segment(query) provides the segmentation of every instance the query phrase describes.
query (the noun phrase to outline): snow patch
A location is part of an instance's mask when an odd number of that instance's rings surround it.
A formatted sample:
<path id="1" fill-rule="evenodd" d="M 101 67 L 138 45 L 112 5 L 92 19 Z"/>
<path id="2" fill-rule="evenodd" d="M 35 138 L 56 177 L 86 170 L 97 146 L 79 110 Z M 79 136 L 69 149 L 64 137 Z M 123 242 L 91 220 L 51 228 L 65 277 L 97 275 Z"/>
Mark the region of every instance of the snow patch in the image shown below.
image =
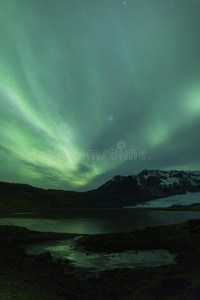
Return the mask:
<path id="1" fill-rule="evenodd" d="M 175 183 L 180 183 L 180 179 L 176 177 L 168 177 L 165 179 L 161 178 L 161 181 L 162 179 L 161 185 L 167 185 L 167 186 L 171 185 Z"/>
<path id="2" fill-rule="evenodd" d="M 200 192 L 196 193 L 188 193 L 180 195 L 172 196 L 164 198 L 152 200 L 143 204 L 139 204 L 135 206 L 128 206 L 134 208 L 136 207 L 149 208 L 164 208 L 169 207 L 175 205 L 190 205 L 195 203 L 199 203 L 200 205 Z"/>

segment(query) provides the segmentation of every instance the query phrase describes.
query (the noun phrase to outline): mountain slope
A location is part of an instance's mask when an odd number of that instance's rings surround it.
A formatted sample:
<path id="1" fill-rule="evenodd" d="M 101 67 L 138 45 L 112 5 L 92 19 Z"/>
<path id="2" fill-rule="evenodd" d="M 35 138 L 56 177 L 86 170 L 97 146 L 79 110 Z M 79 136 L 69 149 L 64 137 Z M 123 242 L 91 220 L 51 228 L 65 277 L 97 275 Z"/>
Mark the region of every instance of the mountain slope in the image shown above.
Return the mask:
<path id="1" fill-rule="evenodd" d="M 193 172 L 179 171 L 169 171 L 169 172 L 157 170 L 145 170 L 136 175 L 122 176 L 116 176 L 112 179 L 96 189 L 88 192 L 83 193 L 70 191 L 56 190 L 46 190 L 33 187 L 29 185 L 0 182 L 0 209 L 5 210 L 22 211 L 54 208 L 52 209 L 67 208 L 75 208 L 86 207 L 90 208 L 107 207 L 113 207 L 134 206 L 134 205 L 155 199 L 188 193 L 200 192 L 200 172 L 198 171 Z"/>
<path id="2" fill-rule="evenodd" d="M 0 182 L 0 209 L 7 210 L 21 211 L 28 210 L 33 210 L 51 208 L 79 207 L 85 207 L 90 204 L 86 196 L 82 193 L 75 192 L 71 191 L 53 190 L 49 189 L 50 190 L 46 190 L 39 188 L 33 187 L 29 185 L 24 184 L 20 184 Z"/>
<path id="3" fill-rule="evenodd" d="M 200 171 L 175 171 L 145 170 L 140 173 L 136 175 L 122 176 L 118 175 L 95 190 L 88 192 L 94 195 L 97 195 L 103 199 L 107 198 L 109 202 L 110 200 L 115 201 L 116 206 L 133 205 L 155 199 L 160 198 L 168 197 L 174 195 L 184 194 L 187 192 L 193 193 L 194 192 L 200 192 Z"/>

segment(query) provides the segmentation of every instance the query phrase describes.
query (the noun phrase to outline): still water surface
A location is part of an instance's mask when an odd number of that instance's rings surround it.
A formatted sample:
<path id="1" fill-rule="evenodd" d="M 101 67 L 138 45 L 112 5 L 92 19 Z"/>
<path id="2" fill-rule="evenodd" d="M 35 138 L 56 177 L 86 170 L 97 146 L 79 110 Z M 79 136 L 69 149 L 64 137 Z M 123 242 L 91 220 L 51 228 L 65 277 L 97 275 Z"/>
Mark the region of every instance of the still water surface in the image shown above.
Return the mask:
<path id="1" fill-rule="evenodd" d="M 121 268 L 129 268 L 131 269 L 145 267 L 156 267 L 164 265 L 173 264 L 177 263 L 175 262 L 176 255 L 171 253 L 166 250 L 152 250 L 132 251 L 128 251 L 117 253 L 107 253 L 89 252 L 82 249 L 77 249 L 77 247 L 74 248 L 76 240 L 80 238 L 80 236 L 70 240 L 56 241 L 51 241 L 40 243 L 36 245 L 30 246 L 25 252 L 32 255 L 39 255 L 46 252 L 50 252 L 54 260 L 60 259 L 65 260 L 67 259 L 68 263 L 74 267 L 83 268 L 89 270 L 93 273 L 110 269 Z M 74 269 L 75 274 L 78 272 Z M 70 273 L 74 271 L 70 269 Z M 88 276 L 88 274 L 83 274 Z"/>
<path id="2" fill-rule="evenodd" d="M 129 232 L 149 226 L 157 226 L 181 223 L 191 219 L 200 219 L 200 212 L 194 211 L 147 211 L 143 210 L 139 211 L 132 209 L 67 209 L 69 210 L 44 211 L 36 214 L 32 213 L 20 214 L 10 214 L 0 218 L 0 225 L 13 225 L 22 226 L 32 230 L 50 232 L 48 231 L 57 232 L 73 233 L 84 234 L 111 233 L 116 232 Z"/>

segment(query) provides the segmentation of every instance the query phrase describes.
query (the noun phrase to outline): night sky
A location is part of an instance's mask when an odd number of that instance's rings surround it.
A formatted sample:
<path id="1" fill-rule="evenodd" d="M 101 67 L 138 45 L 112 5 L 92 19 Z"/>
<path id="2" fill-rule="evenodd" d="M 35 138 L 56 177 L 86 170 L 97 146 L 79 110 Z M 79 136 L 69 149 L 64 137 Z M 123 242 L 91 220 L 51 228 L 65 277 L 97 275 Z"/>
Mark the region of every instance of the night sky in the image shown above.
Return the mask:
<path id="1" fill-rule="evenodd" d="M 181 170 L 200 170 L 200 0 L 194 0 L 10 0 L 0 0 L 0 162 L 0 181 L 24 183 L 39 187 L 83 191 L 97 187 L 117 174 L 126 175 L 139 172 L 144 169 Z"/>

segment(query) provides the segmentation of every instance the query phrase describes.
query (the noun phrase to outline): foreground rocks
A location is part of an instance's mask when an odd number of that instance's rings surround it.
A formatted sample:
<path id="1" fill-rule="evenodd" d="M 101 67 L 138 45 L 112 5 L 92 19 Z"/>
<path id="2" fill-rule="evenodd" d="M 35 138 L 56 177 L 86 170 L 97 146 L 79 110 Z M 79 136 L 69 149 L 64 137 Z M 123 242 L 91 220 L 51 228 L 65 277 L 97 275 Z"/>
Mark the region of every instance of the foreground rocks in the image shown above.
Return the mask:
<path id="1" fill-rule="evenodd" d="M 166 249 L 173 253 L 177 253 L 177 264 L 155 268 L 144 268 L 135 270 L 125 269 L 118 269 L 101 272 L 98 277 L 76 276 L 74 272 L 70 272 L 70 268 L 66 273 L 67 263 L 63 264 L 61 261 L 55 262 L 48 253 L 42 256 L 36 257 L 25 254 L 26 247 L 35 243 L 49 240 L 62 239 L 66 239 L 66 244 L 68 239 L 76 235 L 34 232 L 23 228 L 11 226 L 0 226 L 0 243 L 1 247 L 0 258 L 0 299 L 23 299 L 54 300 L 67 299 L 88 300 L 93 299 L 102 300 L 119 299 L 124 300 L 143 299 L 147 300 L 164 299 L 199 299 L 200 287 L 200 263 L 199 259 L 200 247 L 200 236 L 199 232 L 200 224 L 200 220 L 192 220 L 188 222 L 176 225 L 153 228 L 147 228 L 143 230 L 125 234 L 112 234 L 85 236 L 77 240 L 77 247 L 83 247 L 88 251 L 115 252 L 129 250 L 160 249 Z"/>

